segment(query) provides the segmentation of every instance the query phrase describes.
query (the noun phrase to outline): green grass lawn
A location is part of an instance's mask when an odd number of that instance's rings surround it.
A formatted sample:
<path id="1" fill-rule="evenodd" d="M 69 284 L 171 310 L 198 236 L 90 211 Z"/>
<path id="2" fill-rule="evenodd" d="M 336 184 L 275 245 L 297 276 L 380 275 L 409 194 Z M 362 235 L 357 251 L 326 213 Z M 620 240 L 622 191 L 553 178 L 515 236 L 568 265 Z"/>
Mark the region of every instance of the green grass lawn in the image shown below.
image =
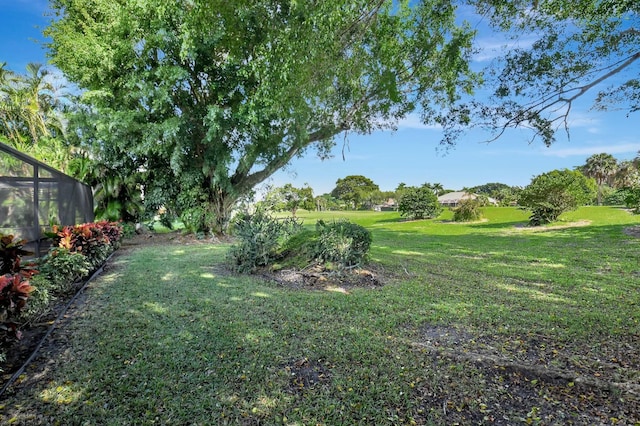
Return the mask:
<path id="1" fill-rule="evenodd" d="M 34 367 L 4 396 L 1 421 L 19 424 L 242 424 L 327 425 L 376 424 L 638 424 L 640 420 L 640 239 L 624 234 L 624 228 L 640 224 L 640 218 L 617 208 L 589 207 L 561 216 L 561 222 L 541 229 L 526 228 L 527 213 L 513 208 L 486 208 L 486 221 L 468 224 L 450 223 L 450 211 L 434 221 L 401 221 L 397 213 L 352 212 L 298 213 L 310 227 L 319 219 L 346 217 L 373 231 L 372 262 L 388 281 L 384 287 L 323 291 L 297 290 L 256 277 L 232 275 L 223 267 L 228 246 L 203 244 L 147 246 L 123 252 L 89 290 L 86 302 L 63 329 L 56 332 L 65 343 L 47 362 L 39 360 L 44 373 Z"/>

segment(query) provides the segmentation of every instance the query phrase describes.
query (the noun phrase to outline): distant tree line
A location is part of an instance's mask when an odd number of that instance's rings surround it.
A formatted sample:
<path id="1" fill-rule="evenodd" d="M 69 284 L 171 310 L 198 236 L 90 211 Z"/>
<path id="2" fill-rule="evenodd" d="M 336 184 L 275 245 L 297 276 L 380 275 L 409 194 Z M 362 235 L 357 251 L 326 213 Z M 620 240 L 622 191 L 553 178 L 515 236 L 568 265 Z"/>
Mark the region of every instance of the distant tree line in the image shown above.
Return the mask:
<path id="1" fill-rule="evenodd" d="M 478 220 L 481 216 L 480 208 L 487 203 L 488 198 L 492 198 L 501 206 L 518 206 L 531 210 L 530 224 L 537 225 L 553 222 L 564 212 L 589 204 L 626 205 L 636 213 L 640 212 L 640 151 L 633 160 L 619 161 L 609 154 L 603 153 L 590 156 L 584 164 L 572 170 L 555 170 L 536 176 L 526 188 L 495 182 L 462 189 L 462 191 L 477 195 L 477 200 L 466 202 L 456 212 L 455 217 L 464 220 Z M 290 183 L 278 188 L 271 188 L 262 202 L 274 210 L 290 211 L 294 217 L 298 208 L 309 210 L 369 210 L 381 205 L 398 210 L 402 216 L 412 219 L 436 218 L 442 210 L 437 197 L 452 191 L 444 188 L 441 183 L 425 183 L 420 186 L 408 186 L 402 182 L 392 191 L 382 191 L 371 179 L 361 175 L 350 175 L 336 181 L 336 186 L 331 192 L 314 197 L 313 191 L 307 184 L 302 188 L 295 188 Z"/>

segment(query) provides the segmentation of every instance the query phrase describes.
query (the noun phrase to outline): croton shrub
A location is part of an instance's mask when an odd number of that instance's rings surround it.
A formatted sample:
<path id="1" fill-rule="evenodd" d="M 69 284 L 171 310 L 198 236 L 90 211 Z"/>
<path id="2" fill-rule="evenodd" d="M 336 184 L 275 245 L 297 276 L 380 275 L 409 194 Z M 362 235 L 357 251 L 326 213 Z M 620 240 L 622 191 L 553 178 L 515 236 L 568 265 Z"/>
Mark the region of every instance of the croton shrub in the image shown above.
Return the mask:
<path id="1" fill-rule="evenodd" d="M 53 228 L 53 234 L 54 246 L 65 249 L 72 253 L 80 253 L 84 255 L 93 267 L 97 267 L 104 262 L 111 252 L 118 248 L 122 237 L 122 227 L 119 223 L 104 221 L 89 223 L 59 228 L 55 226 Z"/>
<path id="2" fill-rule="evenodd" d="M 12 235 L 0 234 L 0 330 L 4 331 L 5 336 L 19 337 L 18 327 L 16 321 L 21 311 L 26 304 L 29 296 L 34 290 L 29 281 L 37 272 L 32 263 L 25 265 L 22 264 L 22 257 L 31 253 L 23 248 L 27 241 L 19 239 Z"/>
<path id="3" fill-rule="evenodd" d="M 26 242 L 11 235 L 0 234 L 0 341 L 6 343 L 20 337 L 19 327 L 46 311 L 51 301 L 57 297 L 68 293 L 75 288 L 73 284 L 84 278 L 103 263 L 111 253 L 119 247 L 123 232 L 120 223 L 101 221 L 72 226 L 53 227 L 53 232 L 48 234 L 53 243 L 49 253 L 36 262 L 22 263 L 22 257 L 33 253 L 23 249 Z M 33 298 L 33 306 L 27 302 Z"/>

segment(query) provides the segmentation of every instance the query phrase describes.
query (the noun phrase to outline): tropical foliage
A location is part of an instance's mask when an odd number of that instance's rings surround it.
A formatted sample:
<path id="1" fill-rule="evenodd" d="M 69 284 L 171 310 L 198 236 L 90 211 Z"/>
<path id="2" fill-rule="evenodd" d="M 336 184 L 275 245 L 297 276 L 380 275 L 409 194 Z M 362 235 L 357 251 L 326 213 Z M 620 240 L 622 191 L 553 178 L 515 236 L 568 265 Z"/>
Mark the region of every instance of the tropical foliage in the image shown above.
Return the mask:
<path id="1" fill-rule="evenodd" d="M 598 186 L 597 199 L 597 204 L 602 205 L 603 186 L 607 183 L 612 181 L 618 170 L 618 161 L 610 154 L 603 153 L 599 154 L 595 154 L 586 159 L 586 164 L 580 169 L 586 176 L 594 178 Z"/>
<path id="2" fill-rule="evenodd" d="M 0 233 L 0 330 L 3 332 L 0 340 L 4 341 L 20 337 L 18 326 L 16 322 L 26 304 L 30 294 L 35 290 L 30 284 L 30 279 L 38 271 L 31 265 L 24 267 L 21 263 L 22 256 L 26 255 L 31 253 L 23 249 L 24 245 L 27 241 L 16 238 L 12 235 L 7 235 Z"/>
<path id="3" fill-rule="evenodd" d="M 301 223 L 294 218 L 286 218 L 281 220 L 273 216 L 264 209 L 259 209 L 252 213 L 243 213 L 237 216 L 234 221 L 234 232 L 237 242 L 229 251 L 229 257 L 234 269 L 240 272 L 253 272 L 259 267 L 267 266 L 281 257 L 282 248 L 290 236 L 301 230 Z"/>
<path id="4" fill-rule="evenodd" d="M 118 224 L 104 221 L 94 223 L 65 227 L 55 235 L 55 243 L 47 255 L 37 261 L 22 266 L 21 258 L 31 253 L 24 249 L 25 240 L 20 240 L 12 235 L 0 234 L 0 314 L 0 342 L 6 343 L 21 338 L 21 327 L 46 311 L 51 303 L 57 296 L 64 295 L 75 289 L 75 283 L 102 264 L 108 255 L 118 247 L 122 237 L 122 227 Z M 0 353 L 0 360 L 4 358 L 4 353 Z"/>
<path id="5" fill-rule="evenodd" d="M 63 85 L 41 64 L 31 63 L 27 65 L 25 74 L 19 74 L 6 68 L 6 63 L 0 62 L 0 141 L 32 156 L 64 172 L 72 158 L 72 151 L 67 145 L 65 137 L 66 125 L 64 114 L 68 107 L 68 93 Z"/>

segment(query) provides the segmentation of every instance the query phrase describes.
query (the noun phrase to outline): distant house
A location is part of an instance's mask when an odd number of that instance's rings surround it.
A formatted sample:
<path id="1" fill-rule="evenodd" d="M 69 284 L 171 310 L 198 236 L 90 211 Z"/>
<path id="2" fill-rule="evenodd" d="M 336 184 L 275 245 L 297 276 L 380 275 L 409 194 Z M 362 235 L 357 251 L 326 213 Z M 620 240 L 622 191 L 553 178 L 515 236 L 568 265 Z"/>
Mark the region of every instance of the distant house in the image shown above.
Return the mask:
<path id="1" fill-rule="evenodd" d="M 438 202 L 444 207 L 457 207 L 459 203 L 463 200 L 468 199 L 475 199 L 479 197 L 479 195 L 473 193 L 469 193 L 464 191 L 459 191 L 455 192 L 451 192 L 438 197 Z M 490 197 L 487 197 L 489 203 L 494 205 L 498 205 L 498 202 L 494 199 Z"/>
<path id="2" fill-rule="evenodd" d="M 395 200 L 396 199 L 390 198 L 387 200 L 379 205 L 375 205 L 374 208 L 375 211 L 393 211 L 397 210 L 397 204 Z"/>

